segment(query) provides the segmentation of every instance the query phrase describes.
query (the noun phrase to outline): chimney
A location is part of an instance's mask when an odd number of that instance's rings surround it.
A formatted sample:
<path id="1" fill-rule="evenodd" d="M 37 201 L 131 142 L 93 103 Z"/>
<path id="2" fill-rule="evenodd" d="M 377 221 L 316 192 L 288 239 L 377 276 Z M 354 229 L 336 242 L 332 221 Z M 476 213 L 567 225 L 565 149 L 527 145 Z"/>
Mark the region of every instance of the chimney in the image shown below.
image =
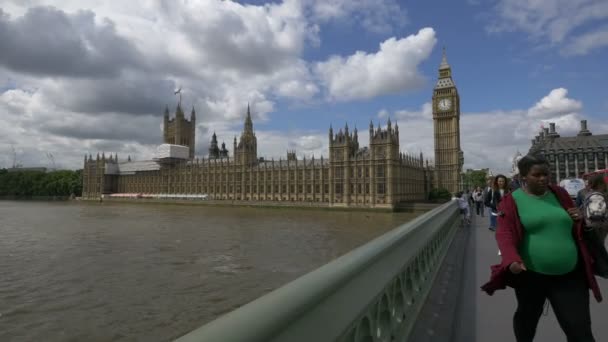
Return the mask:
<path id="1" fill-rule="evenodd" d="M 593 134 L 588 130 L 587 125 L 587 120 L 581 120 L 580 125 L 581 129 L 579 133 L 578 132 L 578 136 L 590 136 Z"/>
<path id="2" fill-rule="evenodd" d="M 556 132 L 555 123 L 550 123 L 549 136 L 549 137 L 554 138 L 558 138 L 561 136 Z"/>
<path id="3" fill-rule="evenodd" d="M 545 128 L 543 129 L 544 131 L 544 135 L 547 136 L 549 135 L 549 128 Z"/>

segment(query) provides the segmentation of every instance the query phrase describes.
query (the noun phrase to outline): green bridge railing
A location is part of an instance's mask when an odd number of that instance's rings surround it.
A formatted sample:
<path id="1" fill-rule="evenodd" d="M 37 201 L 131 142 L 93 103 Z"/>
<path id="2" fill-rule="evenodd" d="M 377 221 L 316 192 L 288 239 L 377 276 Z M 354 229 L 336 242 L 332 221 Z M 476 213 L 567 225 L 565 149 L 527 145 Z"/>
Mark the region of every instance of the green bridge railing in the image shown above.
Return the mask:
<path id="1" fill-rule="evenodd" d="M 434 209 L 307 274 L 179 338 L 176 342 L 260 342 L 279 341 L 292 342 L 331 341 L 346 342 L 407 341 L 411 331 L 449 246 L 460 224 L 457 205 L 454 200 Z"/>

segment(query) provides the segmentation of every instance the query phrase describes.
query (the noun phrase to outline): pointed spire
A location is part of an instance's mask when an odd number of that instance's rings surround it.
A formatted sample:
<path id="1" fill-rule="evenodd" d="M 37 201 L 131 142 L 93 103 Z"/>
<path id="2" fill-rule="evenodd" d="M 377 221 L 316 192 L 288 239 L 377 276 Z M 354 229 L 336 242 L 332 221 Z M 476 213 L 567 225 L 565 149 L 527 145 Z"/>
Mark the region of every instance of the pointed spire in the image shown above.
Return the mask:
<path id="1" fill-rule="evenodd" d="M 373 127 L 374 128 L 372 120 L 370 118 L 370 122 L 369 127 L 370 131 L 373 131 Z"/>
<path id="2" fill-rule="evenodd" d="M 191 118 L 190 116 L 191 121 L 194 121 L 196 119 L 196 115 L 195 110 L 193 105 L 191 113 Z"/>
<path id="3" fill-rule="evenodd" d="M 164 112 L 164 114 L 165 118 L 169 118 L 169 109 L 167 104 Z"/>
<path id="4" fill-rule="evenodd" d="M 244 126 L 244 132 L 248 132 L 253 134 L 253 127 L 251 115 L 250 110 L 250 106 L 248 102 L 247 107 L 247 112 L 245 121 Z"/>
<path id="5" fill-rule="evenodd" d="M 131 158 L 129 154 L 128 157 L 127 161 L 130 162 L 131 162 Z"/>
<path id="6" fill-rule="evenodd" d="M 443 47 L 442 58 L 442 60 L 439 68 L 440 70 L 445 69 L 449 69 L 450 67 L 447 61 L 446 51 L 445 47 Z"/>
<path id="7" fill-rule="evenodd" d="M 181 103 L 178 103 L 176 110 L 176 118 L 183 118 L 184 116 L 184 114 L 181 107 Z"/>

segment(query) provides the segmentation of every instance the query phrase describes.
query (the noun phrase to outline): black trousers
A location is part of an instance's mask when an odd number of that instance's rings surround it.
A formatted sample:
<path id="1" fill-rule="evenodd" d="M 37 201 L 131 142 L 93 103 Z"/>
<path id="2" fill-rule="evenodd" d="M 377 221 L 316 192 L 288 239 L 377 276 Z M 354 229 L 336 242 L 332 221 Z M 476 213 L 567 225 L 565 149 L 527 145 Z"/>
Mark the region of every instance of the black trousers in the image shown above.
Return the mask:
<path id="1" fill-rule="evenodd" d="M 476 207 L 476 212 L 478 216 L 480 216 L 478 215 L 484 216 L 484 209 L 486 209 L 482 207 L 482 202 L 477 201 L 476 203 L 475 201 Z"/>
<path id="2" fill-rule="evenodd" d="M 511 275 L 518 305 L 513 320 L 514 331 L 517 342 L 533 342 L 539 320 L 543 312 L 545 301 L 549 301 L 555 313 L 557 319 L 569 342 L 595 342 L 591 327 L 589 296 L 589 291 L 583 269 L 580 265 L 576 270 L 567 274 L 556 276 L 546 275 L 526 270 L 518 275 Z"/>

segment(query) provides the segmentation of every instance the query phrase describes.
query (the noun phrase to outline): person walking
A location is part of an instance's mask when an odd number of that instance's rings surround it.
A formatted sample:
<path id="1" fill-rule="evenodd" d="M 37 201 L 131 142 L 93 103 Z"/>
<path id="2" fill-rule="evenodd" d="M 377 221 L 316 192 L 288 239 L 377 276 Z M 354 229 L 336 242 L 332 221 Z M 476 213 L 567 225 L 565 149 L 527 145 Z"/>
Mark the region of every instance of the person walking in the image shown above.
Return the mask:
<path id="1" fill-rule="evenodd" d="M 589 191 L 589 179 L 585 180 L 584 179 L 585 187 L 577 192 L 577 195 L 575 199 L 575 203 L 578 208 L 581 208 L 583 204 L 584 200 L 586 196 Z"/>
<path id="2" fill-rule="evenodd" d="M 483 195 L 482 191 L 480 187 L 478 187 L 474 190 L 473 195 L 473 199 L 475 204 L 477 217 L 478 216 L 484 217 L 484 210 Z"/>
<path id="3" fill-rule="evenodd" d="M 488 229 L 492 230 L 492 225 L 493 221 L 491 213 L 491 209 L 489 205 L 486 203 L 489 203 L 489 196 L 491 196 L 492 189 L 493 177 L 488 177 L 487 180 L 486 186 L 483 191 L 484 211 L 486 208 L 488 213 L 489 219 L 489 227 Z"/>
<path id="4" fill-rule="evenodd" d="M 608 218 L 607 207 L 608 197 L 606 193 L 607 189 L 607 185 L 604 179 L 604 176 L 600 174 L 591 177 L 588 182 L 587 190 L 583 195 L 583 199 L 579 202 L 578 197 L 576 202 L 579 209 L 582 210 L 583 217 L 585 218 L 585 225 L 589 228 L 597 229 L 601 241 L 605 241 L 605 239 L 608 234 Z"/>
<path id="5" fill-rule="evenodd" d="M 601 301 L 602 297 L 592 269 L 592 260 L 582 236 L 583 232 L 582 216 L 565 189 L 549 184 L 549 164 L 543 156 L 527 155 L 520 160 L 518 166 L 525 186 L 504 196 L 499 206 L 498 227 L 496 234 L 496 240 L 502 253 L 501 264 L 491 266 L 491 279 L 480 288 L 491 296 L 497 290 L 510 286 L 514 288 L 517 306 L 513 319 L 513 329 L 517 342 L 532 342 L 535 336 L 538 323 L 546 300 L 551 304 L 557 319 L 568 340 L 572 342 L 594 342 L 591 324 L 589 289 L 591 289 L 597 301 Z"/>
<path id="6" fill-rule="evenodd" d="M 490 225 L 489 230 L 495 231 L 496 229 L 497 217 L 499 213 L 498 208 L 503 196 L 508 193 L 507 179 L 505 175 L 500 174 L 495 177 L 493 182 L 492 187 L 488 195 L 485 199 L 486 202 L 485 205 L 490 208 Z"/>
<path id="7" fill-rule="evenodd" d="M 459 209 L 464 222 L 467 225 L 469 225 L 471 221 L 470 216 L 471 216 L 470 211 L 470 209 L 468 201 L 465 197 L 465 195 L 461 192 L 457 192 L 459 193 L 456 193 L 455 197 L 458 202 Z"/>

